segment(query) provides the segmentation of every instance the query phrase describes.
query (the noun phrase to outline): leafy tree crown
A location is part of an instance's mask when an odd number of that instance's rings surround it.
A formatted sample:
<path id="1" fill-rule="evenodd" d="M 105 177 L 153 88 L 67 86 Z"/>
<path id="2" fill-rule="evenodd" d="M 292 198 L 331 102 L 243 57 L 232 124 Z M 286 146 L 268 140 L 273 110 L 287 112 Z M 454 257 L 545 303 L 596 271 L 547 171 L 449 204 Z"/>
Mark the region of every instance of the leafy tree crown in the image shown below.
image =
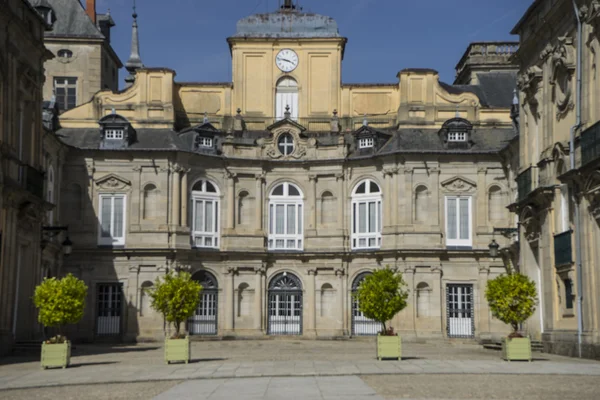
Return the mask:
<path id="1" fill-rule="evenodd" d="M 174 323 L 176 331 L 176 336 L 179 337 L 181 323 L 185 321 L 194 314 L 199 304 L 202 287 L 199 283 L 193 280 L 190 273 L 186 272 L 170 272 L 161 278 L 157 278 L 154 287 L 149 290 L 149 294 L 152 300 L 151 303 L 152 308 L 164 315 L 165 319 L 169 322 Z"/>
<path id="2" fill-rule="evenodd" d="M 493 316 L 503 322 L 512 326 L 514 334 L 518 331 L 519 324 L 527 320 L 534 312 L 536 308 L 537 296 L 537 292 L 535 284 L 529 277 L 519 273 L 513 273 L 509 274 L 504 274 L 488 281 L 485 295 Z"/>
<path id="3" fill-rule="evenodd" d="M 83 281 L 70 274 L 61 279 L 54 278 L 46 278 L 36 287 L 33 298 L 35 306 L 39 311 L 38 316 L 38 321 L 46 327 L 58 327 L 60 331 L 65 324 L 77 324 L 84 315 L 87 293 L 88 288 Z"/>
<path id="4" fill-rule="evenodd" d="M 366 277 L 360 285 L 356 294 L 359 309 L 366 317 L 380 322 L 383 326 L 385 333 L 387 330 L 386 323 L 407 306 L 407 300 L 409 293 L 405 282 L 401 273 L 395 272 L 388 267 L 384 269 L 377 270 Z"/>

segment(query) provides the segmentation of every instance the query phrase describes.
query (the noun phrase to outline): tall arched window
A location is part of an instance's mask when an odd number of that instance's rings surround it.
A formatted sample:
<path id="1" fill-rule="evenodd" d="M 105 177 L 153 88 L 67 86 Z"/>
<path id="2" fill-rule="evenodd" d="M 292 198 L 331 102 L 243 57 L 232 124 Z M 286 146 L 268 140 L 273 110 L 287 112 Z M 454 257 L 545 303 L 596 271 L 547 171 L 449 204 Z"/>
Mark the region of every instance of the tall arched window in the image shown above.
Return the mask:
<path id="1" fill-rule="evenodd" d="M 286 107 L 289 107 L 289 111 L 291 115 L 290 118 L 294 120 L 298 119 L 298 84 L 293 78 L 285 77 L 278 81 L 276 91 L 276 119 L 279 120 L 285 118 Z"/>
<path id="2" fill-rule="evenodd" d="M 219 192 L 216 185 L 206 180 L 200 180 L 192 187 L 192 242 L 195 247 L 200 247 L 219 248 Z"/>
<path id="3" fill-rule="evenodd" d="M 299 188 L 291 183 L 283 183 L 278 185 L 271 191 L 269 199 L 269 229 L 268 248 L 271 250 L 303 250 L 303 197 Z"/>
<path id="4" fill-rule="evenodd" d="M 370 179 L 367 179 L 357 184 L 352 194 L 352 249 L 377 248 L 381 247 L 382 209 L 382 199 L 381 190 L 378 184 Z"/>

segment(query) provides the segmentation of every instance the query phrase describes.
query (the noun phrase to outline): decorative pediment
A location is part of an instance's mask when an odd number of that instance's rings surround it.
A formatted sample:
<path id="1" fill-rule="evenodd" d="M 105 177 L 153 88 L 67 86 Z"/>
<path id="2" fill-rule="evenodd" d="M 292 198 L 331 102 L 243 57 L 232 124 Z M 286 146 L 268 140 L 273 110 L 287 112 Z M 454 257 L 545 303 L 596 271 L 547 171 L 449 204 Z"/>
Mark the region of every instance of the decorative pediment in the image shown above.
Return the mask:
<path id="1" fill-rule="evenodd" d="M 461 176 L 457 176 L 444 181 L 441 184 L 444 189 L 451 192 L 460 193 L 468 193 L 476 191 L 476 183 L 469 179 Z"/>
<path id="2" fill-rule="evenodd" d="M 203 132 L 211 132 L 218 133 L 222 132 L 209 122 L 205 122 L 201 124 L 194 127 L 193 130 L 194 130 L 198 132 L 202 131 Z"/>
<path id="3" fill-rule="evenodd" d="M 273 132 L 282 130 L 295 130 L 299 132 L 303 132 L 306 131 L 306 128 L 300 124 L 290 118 L 284 118 L 267 127 L 267 130 Z"/>
<path id="4" fill-rule="evenodd" d="M 95 182 L 99 189 L 106 190 L 114 191 L 123 190 L 129 190 L 131 187 L 131 182 L 115 174 L 110 174 L 96 180 Z"/>
<path id="5" fill-rule="evenodd" d="M 306 130 L 303 126 L 288 118 L 285 118 L 266 128 L 271 132 L 270 137 L 257 140 L 257 144 L 261 147 L 266 157 L 273 159 L 300 159 L 306 156 L 308 148 L 316 146 L 316 139 L 312 138 L 308 138 L 302 133 Z"/>

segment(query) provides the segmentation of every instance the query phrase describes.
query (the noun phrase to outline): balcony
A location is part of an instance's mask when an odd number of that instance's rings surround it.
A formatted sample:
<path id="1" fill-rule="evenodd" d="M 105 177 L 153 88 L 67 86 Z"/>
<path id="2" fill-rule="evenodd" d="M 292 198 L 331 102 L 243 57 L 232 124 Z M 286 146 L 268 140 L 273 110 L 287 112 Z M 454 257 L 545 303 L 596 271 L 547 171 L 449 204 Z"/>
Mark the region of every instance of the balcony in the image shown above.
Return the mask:
<path id="1" fill-rule="evenodd" d="M 581 137 L 581 155 L 582 159 L 581 164 L 583 166 L 588 164 L 595 160 L 600 159 L 600 121 L 582 132 Z"/>
<path id="2" fill-rule="evenodd" d="M 19 168 L 19 182 L 22 188 L 39 198 L 44 198 L 44 176 L 42 172 L 28 165 L 21 165 Z"/>
<path id="3" fill-rule="evenodd" d="M 518 202 L 520 202 L 527 198 L 527 197 L 537 186 L 538 182 L 538 168 L 532 166 L 527 169 L 520 174 L 516 179 L 518 190 Z"/>
<path id="4" fill-rule="evenodd" d="M 572 251 L 572 231 L 568 231 L 554 236 L 554 249 L 555 267 L 561 267 L 559 266 L 569 265 L 573 262 Z"/>

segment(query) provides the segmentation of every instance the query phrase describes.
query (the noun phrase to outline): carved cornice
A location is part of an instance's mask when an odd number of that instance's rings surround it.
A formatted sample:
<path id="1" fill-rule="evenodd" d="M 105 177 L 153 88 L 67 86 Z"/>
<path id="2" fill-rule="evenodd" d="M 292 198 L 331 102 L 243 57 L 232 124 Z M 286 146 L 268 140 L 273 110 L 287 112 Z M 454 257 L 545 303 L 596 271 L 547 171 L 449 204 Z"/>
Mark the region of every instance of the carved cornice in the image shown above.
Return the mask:
<path id="1" fill-rule="evenodd" d="M 345 274 L 345 272 L 343 268 L 336 268 L 334 272 L 336 276 L 340 277 L 340 278 L 344 276 Z"/>
<path id="2" fill-rule="evenodd" d="M 234 267 L 228 267 L 227 270 L 227 274 L 231 275 L 235 275 L 238 274 L 239 270 L 240 269 L 236 266 Z"/>
<path id="3" fill-rule="evenodd" d="M 130 181 L 115 174 L 110 174 L 98 179 L 97 179 L 95 183 L 100 189 L 110 191 L 114 191 L 131 190 L 131 183 Z"/>
<path id="4" fill-rule="evenodd" d="M 442 187 L 446 190 L 450 192 L 461 193 L 471 193 L 476 191 L 476 183 L 464 177 L 457 176 L 444 181 L 441 183 Z"/>

